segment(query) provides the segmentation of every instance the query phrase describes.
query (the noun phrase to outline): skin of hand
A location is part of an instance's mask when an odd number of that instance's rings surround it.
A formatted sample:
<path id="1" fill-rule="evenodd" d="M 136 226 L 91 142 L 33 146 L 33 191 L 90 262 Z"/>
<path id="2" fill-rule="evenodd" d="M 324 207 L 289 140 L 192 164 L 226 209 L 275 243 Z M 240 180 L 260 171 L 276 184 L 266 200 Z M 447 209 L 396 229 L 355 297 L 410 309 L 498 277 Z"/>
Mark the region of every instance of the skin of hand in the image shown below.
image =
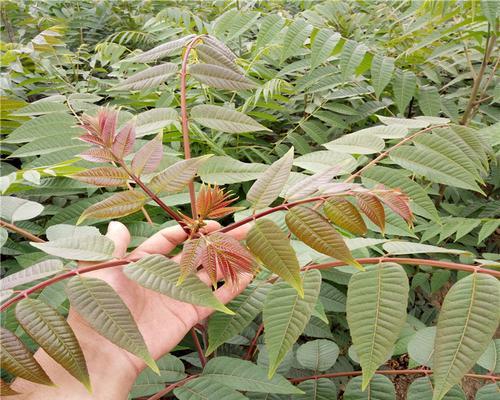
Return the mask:
<path id="1" fill-rule="evenodd" d="M 90 327 L 71 307 L 67 319 L 75 333 L 86 359 L 93 389 L 91 394 L 80 383 L 41 349 L 35 353 L 35 357 L 55 384 L 55 386 L 40 385 L 18 378 L 12 383 L 12 388 L 22 394 L 8 397 L 14 400 L 18 399 L 57 400 L 84 400 L 88 399 L 109 400 L 126 399 L 136 378 L 146 366 L 142 360 L 113 344 Z M 120 267 L 116 267 L 92 272 L 85 275 L 105 280 L 118 293 L 131 312 L 153 358 L 157 359 L 172 350 L 180 342 L 193 326 L 207 318 L 214 310 L 178 301 L 142 287 L 127 278 Z M 149 254 L 168 254 L 178 245 L 186 240 L 187 236 L 180 226 L 165 228 L 147 240 L 131 253 L 132 256 L 145 256 Z M 131 236 L 126 227 L 118 222 L 110 222 L 106 236 L 115 242 L 115 258 L 124 258 Z M 251 277 L 244 277 L 236 288 L 224 285 L 215 291 L 216 296 L 222 303 L 227 303 L 239 294 L 251 282 Z M 228 233 L 239 240 L 244 239 L 249 228 L 247 224 Z M 206 233 L 217 230 L 220 226 L 216 221 L 209 221 L 204 229 Z M 197 273 L 201 280 L 210 286 L 210 279 L 203 270 Z M 171 258 L 178 262 L 180 255 Z"/>

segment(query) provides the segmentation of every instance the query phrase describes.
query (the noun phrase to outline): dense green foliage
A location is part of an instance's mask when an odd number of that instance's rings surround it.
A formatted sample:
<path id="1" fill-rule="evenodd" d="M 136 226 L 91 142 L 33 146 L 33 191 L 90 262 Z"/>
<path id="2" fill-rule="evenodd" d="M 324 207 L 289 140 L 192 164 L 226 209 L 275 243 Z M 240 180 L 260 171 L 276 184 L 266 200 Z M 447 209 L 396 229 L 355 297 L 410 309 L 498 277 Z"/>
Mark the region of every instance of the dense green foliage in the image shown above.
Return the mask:
<path id="1" fill-rule="evenodd" d="M 132 398 L 151 395 L 191 374 L 202 374 L 173 391 L 179 400 L 195 398 L 193 394 L 226 398 L 327 399 L 343 392 L 344 399 L 395 399 L 393 378 L 378 373 L 382 369 L 434 368 L 434 378 L 417 376 L 408 388 L 408 399 L 474 398 L 476 389 L 459 386 L 465 373 L 488 375 L 500 373 L 500 343 L 493 338 L 499 322 L 500 172 L 499 53 L 496 38 L 500 8 L 497 1 L 226 1 L 198 2 L 81 0 L 2 2 L 1 192 L 2 302 L 15 296 L 13 289 L 22 290 L 77 265 L 73 260 L 102 262 L 112 258 L 113 243 L 102 236 L 110 219 L 124 221 L 132 235 L 131 250 L 160 229 L 176 224 L 139 186 L 138 178 L 167 206 L 190 216 L 188 184 L 193 178 L 203 219 L 218 218 L 226 226 L 282 203 L 323 196 L 317 206 L 283 207 L 256 221 L 244 246 L 221 235 L 208 245 L 199 238 L 186 243 L 180 266 L 159 254 L 126 265 L 124 275 L 145 287 L 184 302 L 212 307 L 217 310 L 200 329 L 209 361 L 203 369 L 194 344 L 188 336 L 175 351 L 154 362 L 127 308 L 107 283 L 80 275 L 43 288 L 2 313 L 2 355 L 8 362 L 1 379 L 10 380 L 13 375 L 46 384 L 48 378 L 29 353 L 39 345 L 87 386 L 88 376 L 81 351 L 63 317 L 71 304 L 105 337 L 143 359 L 152 368 L 142 371 L 131 393 Z M 214 297 L 212 291 L 191 274 L 201 264 L 211 274 L 211 255 L 226 252 L 227 282 L 248 270 L 254 255 L 262 267 L 253 283 L 225 307 Z M 98 113 L 109 120 L 110 105 L 118 110 L 116 126 L 121 139 L 112 144 L 113 156 L 105 148 L 78 141 Z M 179 72 L 187 44 L 193 45 L 187 71 L 187 104 L 192 158 L 184 161 Z M 231 201 L 206 185 L 220 185 L 240 198 L 226 209 L 207 207 L 212 196 L 229 205 Z M 58 324 L 45 327 L 44 344 L 33 326 L 40 325 L 44 315 L 53 315 Z M 478 389 L 477 400 L 494 398 L 495 382 Z M 339 377 L 334 374 L 361 369 L 363 377 Z M 198 245 L 208 254 L 202 263 L 196 259 Z M 25 232 L 48 240 L 37 244 Z M 68 343 L 61 343 L 57 332 L 67 333 Z M 332 262 L 318 270 L 303 267 Z M 119 321 L 115 326 L 96 314 Z M 407 261 L 413 256 L 422 257 L 422 262 Z M 98 302 L 86 301 L 97 293 Z"/>

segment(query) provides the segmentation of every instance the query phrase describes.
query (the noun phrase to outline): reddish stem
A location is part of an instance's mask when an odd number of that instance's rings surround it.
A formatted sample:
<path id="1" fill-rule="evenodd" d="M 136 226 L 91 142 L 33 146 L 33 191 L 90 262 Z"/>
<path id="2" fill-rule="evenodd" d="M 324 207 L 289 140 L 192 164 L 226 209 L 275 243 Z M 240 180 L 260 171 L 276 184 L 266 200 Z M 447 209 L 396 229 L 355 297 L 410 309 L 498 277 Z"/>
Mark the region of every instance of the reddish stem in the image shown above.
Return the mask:
<path id="1" fill-rule="evenodd" d="M 199 376 L 200 375 L 192 375 L 182 380 L 172 384 L 163 389 L 147 399 L 148 400 L 156 400 L 160 399 L 174 389 L 183 385 L 189 381 Z"/>
<path id="2" fill-rule="evenodd" d="M 203 35 L 198 35 L 192 39 L 186 47 L 182 61 L 180 77 L 180 91 L 181 123 L 183 138 L 184 155 L 186 160 L 191 158 L 189 131 L 189 123 L 187 109 L 187 90 L 186 86 L 187 74 L 187 68 L 189 61 L 189 55 L 194 46 Z M 188 185 L 193 220 L 197 218 L 196 199 L 194 184 L 191 180 Z"/>
<path id="3" fill-rule="evenodd" d="M 2 220 L 0 220 L 0 227 L 3 227 L 24 237 L 29 240 L 33 242 L 43 243 L 46 241 L 42 239 L 23 229 L 15 225 Z"/>
<path id="4" fill-rule="evenodd" d="M 252 341 L 244 358 L 246 360 L 251 360 L 254 354 L 258 339 L 264 329 L 264 325 L 260 324 Z"/>
<path id="5" fill-rule="evenodd" d="M 307 380 L 325 378 L 333 378 L 353 376 L 357 376 L 362 375 L 362 371 L 349 371 L 345 372 L 341 372 L 322 374 L 302 377 L 289 379 L 290 383 L 299 383 Z M 383 370 L 375 371 L 376 374 L 387 375 L 409 375 L 420 374 L 429 375 L 433 373 L 432 370 L 418 369 L 407 369 L 405 370 Z M 500 376 L 488 375 L 469 374 L 465 374 L 465 376 L 472 378 L 490 380 L 496 381 L 500 380 Z"/>
<path id="6" fill-rule="evenodd" d="M 190 331 L 200 360 L 203 369 L 205 366 L 207 361 L 205 356 L 201 345 L 196 332 L 195 328 L 193 326 Z"/>

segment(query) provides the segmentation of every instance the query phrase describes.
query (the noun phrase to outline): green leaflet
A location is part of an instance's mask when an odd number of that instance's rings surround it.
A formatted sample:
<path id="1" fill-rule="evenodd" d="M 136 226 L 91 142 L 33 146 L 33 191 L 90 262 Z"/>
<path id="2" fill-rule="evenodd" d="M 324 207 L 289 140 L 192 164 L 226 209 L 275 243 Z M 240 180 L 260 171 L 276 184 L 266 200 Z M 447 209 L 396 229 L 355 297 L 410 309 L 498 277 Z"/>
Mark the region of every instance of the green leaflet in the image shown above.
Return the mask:
<path id="1" fill-rule="evenodd" d="M 307 245 L 315 250 L 334 258 L 341 260 L 357 268 L 362 270 L 363 268 L 353 257 L 342 237 L 328 221 L 320 214 L 314 210 L 305 206 L 297 206 L 288 211 L 285 218 L 287 225 L 292 233 Z"/>
<path id="2" fill-rule="evenodd" d="M 305 392 L 305 394 L 301 395 L 293 395 L 291 400 L 331 400 L 337 398 L 337 388 L 335 384 L 332 380 L 324 378 L 314 379 L 302 382 L 296 387 Z"/>
<path id="3" fill-rule="evenodd" d="M 107 198 L 86 208 L 78 219 L 77 224 L 81 223 L 88 218 L 116 218 L 125 216 L 139 211 L 147 201 L 148 197 L 141 192 L 134 190 L 128 190 L 126 191 L 118 192 Z"/>
<path id="4" fill-rule="evenodd" d="M 225 385 L 209 378 L 202 377 L 191 380 L 182 386 L 175 389 L 174 393 L 178 400 L 245 400 L 246 398 L 244 395 Z"/>
<path id="5" fill-rule="evenodd" d="M 352 203 L 345 199 L 339 197 L 337 198 L 333 197 L 324 202 L 323 209 L 326 216 L 330 221 L 339 227 L 358 235 L 364 235 L 368 231 L 365 223 L 356 207 Z"/>
<path id="6" fill-rule="evenodd" d="M 191 118 L 202 125 L 219 131 L 231 133 L 239 133 L 261 131 L 271 131 L 253 119 L 243 113 L 224 107 L 212 105 L 197 105 L 191 108 Z"/>
<path id="7" fill-rule="evenodd" d="M 416 89 L 416 76 L 412 71 L 407 71 L 397 70 L 392 84 L 394 93 L 394 99 L 397 106 L 400 114 L 403 115 L 408 105 L 415 93 Z"/>
<path id="8" fill-rule="evenodd" d="M 113 343 L 144 360 L 147 365 L 156 372 L 159 373 L 158 367 L 150 354 L 134 319 L 129 310 L 123 301 L 110 285 L 99 279 L 80 276 L 75 276 L 69 280 L 65 290 L 71 304 L 77 311 L 87 322 L 91 326 L 98 332 Z"/>
<path id="9" fill-rule="evenodd" d="M 18 377 L 37 383 L 47 385 L 53 385 L 50 379 L 42 368 L 34 358 L 32 354 L 21 341 L 15 335 L 5 328 L 1 327 L 0 330 L 0 357 L 2 361 L 2 368 L 8 371 Z"/>
<path id="10" fill-rule="evenodd" d="M 297 351 L 296 357 L 300 364 L 305 368 L 316 372 L 319 371 L 325 371 L 332 367 L 337 360 L 339 353 L 339 348 L 335 342 L 324 339 L 317 339 L 319 340 L 310 341 L 300 346 Z"/>
<path id="11" fill-rule="evenodd" d="M 441 400 L 451 387 L 460 381 L 463 376 L 474 364 L 486 349 L 498 325 L 500 318 L 500 282 L 495 278 L 489 275 L 474 273 L 458 281 L 450 290 L 446 296 L 438 320 L 433 364 L 435 388 L 433 400 Z"/>
<path id="12" fill-rule="evenodd" d="M 253 208 L 257 210 L 268 206 L 279 196 L 290 174 L 293 162 L 294 149 L 292 146 L 285 155 L 276 161 L 266 169 L 266 170 L 254 183 L 247 193 L 247 200 L 251 202 L 253 206 Z"/>
<path id="13" fill-rule="evenodd" d="M 131 76 L 113 88 L 113 90 L 142 90 L 152 88 L 156 88 L 177 72 L 177 65 L 173 63 L 166 63 L 152 67 L 149 67 L 142 71 Z"/>
<path id="14" fill-rule="evenodd" d="M 389 83 L 391 81 L 394 68 L 394 59 L 380 55 L 381 54 L 376 54 L 373 59 L 371 65 L 371 82 L 376 94 L 377 98 L 380 96 L 384 89 Z"/>
<path id="15" fill-rule="evenodd" d="M 354 274 L 349 281 L 347 299 L 347 319 L 354 347 L 359 357 L 363 372 L 362 389 L 366 388 L 378 367 L 386 361 L 388 352 L 393 348 L 406 321 L 409 285 L 406 273 L 400 265 L 392 263 L 381 263 L 377 265 L 368 267 L 366 271 Z"/>
<path id="16" fill-rule="evenodd" d="M 271 286 L 268 284 L 250 284 L 246 289 L 226 306 L 234 311 L 234 315 L 230 315 L 217 311 L 210 317 L 208 325 L 208 334 L 209 344 L 206 353 L 208 355 L 229 339 L 238 334 L 249 325 L 252 320 L 261 312 L 265 298 Z"/>
<path id="17" fill-rule="evenodd" d="M 432 398 L 433 388 L 432 380 L 428 377 L 419 378 L 412 382 L 408 389 L 407 396 L 407 400 L 427 400 Z M 445 400 L 467 400 L 464 391 L 456 384 L 443 398 Z"/>
<path id="18" fill-rule="evenodd" d="M 259 219 L 254 224 L 247 236 L 246 243 L 252 253 L 271 271 L 276 274 L 287 282 L 303 297 L 304 293 L 303 284 L 300 275 L 300 266 L 295 252 L 291 245 L 288 237 L 274 222 L 268 219 Z"/>
<path id="19" fill-rule="evenodd" d="M 31 242 L 30 244 L 48 254 L 68 259 L 84 261 L 101 261 L 111 259 L 115 247 L 113 241 L 105 236 L 97 235 L 90 235 L 86 236 L 71 237 L 40 243 Z"/>
<path id="20" fill-rule="evenodd" d="M 27 298 L 18 303 L 15 310 L 16 317 L 19 322 L 28 335 L 44 349 L 50 357 L 51 357 L 63 367 L 86 387 L 91 392 L 91 384 L 84 356 L 77 340 L 71 328 L 63 316 L 59 314 L 56 310 L 50 307 L 39 300 Z"/>
<path id="21" fill-rule="evenodd" d="M 53 275 L 63 270 L 64 265 L 60 259 L 53 259 L 42 261 L 20 271 L 9 275 L 0 280 L 0 286 L 3 290 L 12 288 L 24 284 L 29 283 L 48 276 Z"/>
<path id="22" fill-rule="evenodd" d="M 321 275 L 319 271 L 315 270 L 308 270 L 304 275 L 304 295 L 302 299 L 298 293 L 285 282 L 280 282 L 274 285 L 267 297 L 264 304 L 263 316 L 265 344 L 269 354 L 270 363 L 268 376 L 272 377 L 276 371 L 279 365 L 305 328 L 317 301 L 321 284 Z"/>
<path id="23" fill-rule="evenodd" d="M 298 19 L 289 26 L 283 42 L 282 50 L 280 60 L 280 64 L 290 57 L 296 52 L 298 48 L 302 47 L 303 43 L 308 37 L 312 29 L 311 25 L 302 19 Z"/>
<path id="24" fill-rule="evenodd" d="M 335 47 L 340 40 L 341 36 L 338 32 L 334 32 L 329 29 L 321 29 L 316 35 L 313 43 L 311 47 L 311 69 L 315 68 L 327 60 L 330 56 Z"/>
<path id="25" fill-rule="evenodd" d="M 143 286 L 151 290 L 158 292 L 167 296 L 184 302 L 212 308 L 230 314 L 234 313 L 225 306 L 216 298 L 211 290 L 200 280 L 196 276 L 191 274 L 186 277 L 182 285 L 176 286 L 180 275 L 180 268 L 177 263 L 161 255 L 149 255 L 134 263 L 127 265 L 124 269 L 124 273 L 131 279 Z"/>
<path id="26" fill-rule="evenodd" d="M 251 362 L 239 359 L 227 357 L 217 357 L 210 360 L 204 368 L 202 376 L 203 376 L 237 390 L 268 393 L 293 394 L 301 393 L 301 391 L 291 384 L 283 376 L 276 375 L 268 379 L 266 369 Z"/>
<path id="27" fill-rule="evenodd" d="M 270 14 L 262 19 L 261 25 L 255 41 L 255 49 L 259 49 L 263 47 L 273 40 L 283 27 L 285 22 L 281 16 L 276 14 Z"/>
<path id="28" fill-rule="evenodd" d="M 350 380 L 347 385 L 345 390 L 343 400 L 395 400 L 396 396 L 394 387 L 390 379 L 382 375 L 375 375 L 369 383 L 365 390 L 361 389 L 363 378 L 362 376 L 358 376 Z"/>
<path id="29" fill-rule="evenodd" d="M 475 400 L 495 400 L 497 399 L 500 392 L 500 388 L 497 383 L 492 383 L 494 384 L 489 384 L 482 387 L 477 391 L 476 395 Z"/>
<path id="30" fill-rule="evenodd" d="M 184 365 L 180 359 L 170 354 L 167 354 L 156 361 L 159 371 L 159 375 L 150 369 L 144 369 L 137 378 L 130 392 L 132 398 L 152 395 L 165 388 L 166 383 L 178 381 L 186 377 Z"/>
<path id="31" fill-rule="evenodd" d="M 253 82 L 241 74 L 223 66 L 217 65 L 200 63 L 190 66 L 189 71 L 190 75 L 200 82 L 207 85 L 215 88 L 236 91 L 256 88 L 256 86 Z"/>

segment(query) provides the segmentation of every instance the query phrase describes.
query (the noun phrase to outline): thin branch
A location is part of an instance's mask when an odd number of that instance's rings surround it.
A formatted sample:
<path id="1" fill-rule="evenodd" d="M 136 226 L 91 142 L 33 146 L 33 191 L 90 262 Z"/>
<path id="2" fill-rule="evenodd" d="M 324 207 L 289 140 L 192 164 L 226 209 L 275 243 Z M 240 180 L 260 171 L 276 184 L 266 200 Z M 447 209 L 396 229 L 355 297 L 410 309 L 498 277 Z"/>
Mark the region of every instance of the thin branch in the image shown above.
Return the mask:
<path id="1" fill-rule="evenodd" d="M 181 123 L 183 139 L 183 145 L 185 158 L 186 160 L 191 158 L 189 131 L 189 123 L 187 109 L 187 90 L 186 86 L 187 74 L 187 68 L 189 61 L 189 55 L 194 46 L 204 35 L 198 35 L 192 39 L 186 47 L 182 61 L 180 80 L 180 91 Z M 196 201 L 196 196 L 194 186 L 194 182 L 191 180 L 188 185 L 193 220 L 197 218 Z"/>
<path id="2" fill-rule="evenodd" d="M 491 27 L 488 23 L 488 31 L 484 56 L 479 70 L 473 84 L 470 97 L 467 105 L 464 111 L 462 118 L 459 123 L 462 125 L 467 125 L 473 116 L 473 112 L 474 104 L 476 100 L 478 92 L 480 88 L 482 79 L 483 79 L 487 64 L 492 51 L 495 45 L 496 39 L 495 34 L 491 35 Z"/>
<path id="3" fill-rule="evenodd" d="M 187 232 L 185 233 L 190 233 L 189 229 L 179 215 L 172 209 L 168 206 L 154 193 L 141 181 L 141 179 L 130 171 L 126 165 L 122 160 L 117 160 L 118 163 L 137 185 L 154 201 L 170 216 Z"/>
<path id="4" fill-rule="evenodd" d="M 416 132 L 409 136 L 408 136 L 390 148 L 383 152 L 378 156 L 362 168 L 347 178 L 344 182 L 349 182 L 353 181 L 357 177 L 358 177 L 364 172 L 375 165 L 390 154 L 393 150 L 411 141 L 416 137 L 422 134 L 437 128 L 448 127 L 447 123 L 442 125 L 434 125 Z"/>
<path id="5" fill-rule="evenodd" d="M 43 243 L 46 241 L 42 239 L 23 229 L 15 225 L 2 220 L 0 220 L 0 226 L 5 228 L 20 235 L 33 242 Z"/>
<path id="6" fill-rule="evenodd" d="M 127 265 L 129 262 L 136 261 L 133 259 L 121 259 L 119 260 L 114 260 L 96 264 L 93 265 L 71 270 L 41 282 L 36 285 L 21 291 L 15 296 L 8 300 L 0 306 L 0 312 L 2 312 L 13 304 L 25 298 L 31 294 L 55 283 L 73 276 L 97 270 Z"/>
<path id="7" fill-rule="evenodd" d="M 197 373 L 196 375 L 192 375 L 182 380 L 172 384 L 163 389 L 147 399 L 148 400 L 158 400 L 160 399 L 174 389 L 183 385 L 189 381 L 199 376 Z"/>
<path id="8" fill-rule="evenodd" d="M 244 358 L 244 360 L 251 360 L 254 354 L 259 336 L 261 335 L 264 329 L 264 325 L 260 324 L 251 342 L 247 352 Z"/>
<path id="9" fill-rule="evenodd" d="M 362 375 L 362 371 L 348 371 L 344 372 L 340 372 L 315 375 L 288 379 L 292 383 L 299 383 L 308 380 L 324 378 L 334 378 L 343 377 L 358 376 Z M 387 375 L 413 375 L 417 374 L 430 375 L 434 372 L 432 370 L 420 369 L 407 369 L 405 370 L 383 370 L 375 371 L 376 374 Z M 500 381 L 500 376 L 490 375 L 469 374 L 465 374 L 466 377 L 480 379 L 496 381 Z"/>
<path id="10" fill-rule="evenodd" d="M 473 273 L 481 273 L 500 278 L 500 271 L 484 268 L 477 266 L 437 260 L 399 257 L 372 257 L 370 258 L 357 258 L 356 261 L 361 264 L 376 264 L 382 262 L 391 262 L 409 265 L 424 265 L 446 269 L 463 271 Z M 320 270 L 348 265 L 345 261 L 333 261 L 331 262 L 306 266 L 301 269 L 305 270 L 316 269 Z"/>
<path id="11" fill-rule="evenodd" d="M 197 335 L 195 328 L 194 327 L 190 330 L 198 355 L 202 368 L 204 368 L 207 362 L 205 355 Z"/>

